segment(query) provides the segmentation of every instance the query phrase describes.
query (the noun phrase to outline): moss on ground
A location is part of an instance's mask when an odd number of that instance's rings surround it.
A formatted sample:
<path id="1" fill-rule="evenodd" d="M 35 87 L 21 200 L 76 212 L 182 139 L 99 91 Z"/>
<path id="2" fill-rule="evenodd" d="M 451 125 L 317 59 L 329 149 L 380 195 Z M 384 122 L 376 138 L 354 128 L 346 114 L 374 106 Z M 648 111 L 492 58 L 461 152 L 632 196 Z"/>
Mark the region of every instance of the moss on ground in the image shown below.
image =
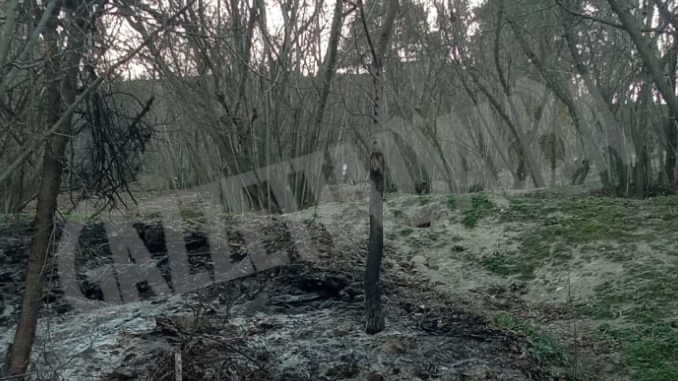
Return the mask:
<path id="1" fill-rule="evenodd" d="M 33 221 L 34 216 L 27 213 L 18 213 L 16 214 L 0 214 L 0 227 L 7 227 L 18 224 L 29 223 Z"/>
<path id="2" fill-rule="evenodd" d="M 567 369 L 572 365 L 572 357 L 568 350 L 560 344 L 558 340 L 551 335 L 530 323 L 517 318 L 505 312 L 500 312 L 494 318 L 495 324 L 502 329 L 514 332 L 525 337 L 530 344 L 530 352 L 542 365 L 555 366 Z"/>
<path id="3" fill-rule="evenodd" d="M 519 232 L 515 240 L 516 249 L 494 254 L 483 259 L 482 263 L 485 268 L 501 275 L 519 275 L 521 279 L 532 279 L 537 268 L 547 265 L 568 266 L 574 252 L 581 250 L 617 262 L 627 261 L 634 252 L 633 245 L 640 241 L 652 241 L 656 234 L 668 231 L 660 222 L 678 216 L 678 211 L 668 212 L 652 206 L 655 202 L 597 197 L 565 198 L 555 198 L 548 199 L 523 196 L 510 199 L 510 207 L 500 214 L 500 221 L 506 223 L 525 223 L 533 225 L 531 229 L 514 229 Z M 656 215 L 648 209 L 648 204 L 655 211 Z M 604 245 L 612 241 L 615 245 Z"/>
<path id="4" fill-rule="evenodd" d="M 491 215 L 496 209 L 493 203 L 488 198 L 487 194 L 483 193 L 479 193 L 471 195 L 471 207 L 463 211 L 463 215 L 462 224 L 468 228 L 472 228 L 476 226 L 480 220 Z"/>
<path id="5" fill-rule="evenodd" d="M 454 210 L 456 207 L 456 197 L 453 195 L 449 195 L 447 198 L 447 206 L 449 210 Z"/>
<path id="6" fill-rule="evenodd" d="M 501 276 L 530 280 L 535 278 L 538 270 L 553 266 L 563 271 L 584 261 L 601 260 L 620 265 L 624 269 L 620 276 L 606 279 L 593 288 L 592 295 L 576 307 L 578 313 L 598 324 L 598 341 L 611 343 L 623 355 L 625 367 L 624 372 L 634 380 L 645 381 L 666 381 L 678 379 L 678 252 L 674 245 L 678 230 L 678 196 L 666 196 L 645 200 L 633 200 L 590 196 L 582 197 L 528 196 L 510 198 L 510 207 L 501 213 L 499 221 L 506 224 L 525 224 L 523 228 L 514 229 L 516 234 L 514 247 L 482 256 L 479 264 L 487 270 Z"/>

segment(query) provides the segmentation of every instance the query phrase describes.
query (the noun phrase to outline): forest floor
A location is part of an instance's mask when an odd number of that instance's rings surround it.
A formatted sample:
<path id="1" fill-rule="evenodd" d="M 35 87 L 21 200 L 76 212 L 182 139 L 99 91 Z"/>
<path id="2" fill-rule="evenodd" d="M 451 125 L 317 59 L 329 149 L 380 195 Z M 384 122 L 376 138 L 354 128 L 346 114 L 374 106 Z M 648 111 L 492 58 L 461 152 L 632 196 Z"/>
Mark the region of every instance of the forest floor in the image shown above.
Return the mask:
<path id="1" fill-rule="evenodd" d="M 417 273 L 432 281 L 438 291 L 450 295 L 471 310 L 494 321 L 498 326 L 523 336 L 532 344 L 532 353 L 575 379 L 588 380 L 675 380 L 678 376 L 678 203 L 677 196 L 664 196 L 641 200 L 613 198 L 593 195 L 576 188 L 504 193 L 480 193 L 461 195 L 387 196 L 385 207 L 385 244 L 394 248 L 394 255 L 412 259 Z M 336 204 L 335 209 L 326 209 L 324 224 L 337 223 L 351 229 L 350 236 L 365 239 L 367 207 L 364 202 L 352 205 Z M 431 224 L 418 225 L 422 215 L 430 216 Z"/>
<path id="2" fill-rule="evenodd" d="M 267 343 L 269 360 L 297 346 L 290 344 L 275 347 L 283 339 L 320 343 L 312 353 L 324 352 L 339 365 L 322 370 L 299 365 L 303 356 L 315 356 L 301 349 L 286 364 L 329 379 L 404 379 L 525 379 L 674 381 L 678 375 L 678 229 L 678 196 L 664 196 L 642 200 L 622 199 L 598 196 L 569 188 L 528 192 L 412 195 L 387 194 L 385 198 L 385 256 L 383 264 L 387 331 L 372 338 L 360 334 L 360 284 L 368 229 L 367 200 L 333 202 L 281 216 L 227 216 L 232 225 L 255 236 L 270 234 L 274 237 L 261 238 L 267 249 L 289 252 L 302 243 L 288 233 L 290 225 L 305 226 L 312 236 L 311 259 L 296 251 L 289 266 L 229 282 L 241 290 L 229 304 L 228 316 L 248 316 L 252 309 L 266 312 L 267 320 L 246 328 L 244 323 L 229 323 Z M 206 217 L 216 209 L 196 193 L 186 192 L 169 196 L 156 194 L 143 196 L 138 207 L 123 214 L 150 227 L 161 215 L 165 230 L 183 231 L 185 243 L 213 228 Z M 10 308 L 6 290 L 1 325 L 9 328 L 16 308 Z M 227 245 L 246 251 L 248 238 L 230 236 Z M 290 279 L 316 279 L 318 290 L 301 287 Z M 352 342 L 358 343 L 351 353 L 357 359 L 335 360 Z M 217 298 L 214 289 L 225 286 L 213 285 L 202 291 L 201 301 Z M 150 337 L 163 333 L 156 315 L 154 328 L 142 334 Z M 328 287 L 343 296 L 330 303 L 324 296 Z M 295 310 L 281 317 L 280 300 Z M 300 337 L 299 326 L 318 326 Z M 68 220 L 79 220 L 83 212 L 67 215 Z M 287 221 L 286 232 L 280 233 L 279 221 Z M 10 273 L 0 275 L 0 279 L 13 279 Z M 313 361 L 321 363 L 328 360 L 320 356 Z M 17 226 L 14 218 L 4 226 Z M 265 289 L 265 299 L 255 296 Z M 279 372 L 278 379 L 292 379 Z"/>

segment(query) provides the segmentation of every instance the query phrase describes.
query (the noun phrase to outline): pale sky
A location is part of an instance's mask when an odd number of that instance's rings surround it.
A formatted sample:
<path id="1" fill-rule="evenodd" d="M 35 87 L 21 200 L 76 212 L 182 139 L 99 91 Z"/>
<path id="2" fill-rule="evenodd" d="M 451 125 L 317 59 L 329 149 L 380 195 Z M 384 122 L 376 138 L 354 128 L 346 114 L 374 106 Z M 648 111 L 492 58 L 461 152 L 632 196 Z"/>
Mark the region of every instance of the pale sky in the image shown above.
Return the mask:
<path id="1" fill-rule="evenodd" d="M 283 21 L 281 10 L 281 4 L 282 0 L 265 0 L 267 16 L 267 29 L 273 34 L 280 35 L 282 31 Z M 321 57 L 325 53 L 327 37 L 329 31 L 335 0 L 324 0 L 324 11 L 321 17 L 320 22 L 324 38 L 321 38 L 320 47 Z M 135 38 L 128 38 L 136 34 L 121 18 L 113 18 L 118 22 L 113 22 L 109 25 L 118 31 L 112 34 L 118 36 L 123 41 L 127 41 L 131 46 L 137 43 Z M 436 13 L 435 8 L 431 7 L 429 17 L 430 26 L 434 26 Z M 470 0 L 471 6 L 475 8 L 486 0 Z M 313 7 L 309 7 L 306 14 L 301 16 L 304 19 L 308 19 L 313 11 Z M 108 51 L 113 61 L 115 56 L 119 56 L 114 51 Z M 134 78 L 136 70 L 130 67 L 130 76 Z M 345 20 L 345 26 L 347 25 Z"/>

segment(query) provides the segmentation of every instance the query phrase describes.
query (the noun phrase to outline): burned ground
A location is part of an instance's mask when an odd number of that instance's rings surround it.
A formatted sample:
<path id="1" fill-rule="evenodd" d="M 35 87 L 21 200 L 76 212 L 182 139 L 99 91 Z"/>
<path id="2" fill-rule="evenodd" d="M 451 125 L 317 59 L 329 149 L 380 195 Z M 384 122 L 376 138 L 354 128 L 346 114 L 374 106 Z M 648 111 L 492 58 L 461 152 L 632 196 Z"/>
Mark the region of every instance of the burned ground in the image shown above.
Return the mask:
<path id="1" fill-rule="evenodd" d="M 256 217 L 247 223 L 257 225 L 268 254 L 287 254 L 290 263 L 244 277 L 222 282 L 215 281 L 205 287 L 185 294 L 160 297 L 149 296 L 138 302 L 83 312 L 71 309 L 59 289 L 58 276 L 50 281 L 32 371 L 36 378 L 57 376 L 72 380 L 93 377 L 109 380 L 147 379 L 152 380 L 173 380 L 175 353 L 181 353 L 184 380 L 228 379 L 233 380 L 379 380 L 546 380 L 557 379 L 522 336 L 498 328 L 494 322 L 466 310 L 451 297 L 435 291 L 430 282 L 405 269 L 412 267 L 396 255 L 395 249 L 387 244 L 383 275 L 388 328 L 382 333 L 371 336 L 363 333 L 363 308 L 362 279 L 366 247 L 349 247 L 335 241 L 321 224 L 306 223 L 306 227 L 319 257 L 314 262 L 303 261 L 296 251 L 284 222 L 280 218 Z M 30 241 L 30 225 L 4 226 L 1 244 L 2 276 L 10 281 L 3 289 L 3 344 L 11 340 L 20 292 L 23 250 Z M 94 299 L 100 298 L 93 281 L 82 278 L 95 267 L 108 263 L 110 257 L 102 227 L 92 224 L 83 229 L 77 266 L 85 295 Z M 191 271 L 210 271 L 209 255 L 205 255 L 204 231 L 187 229 L 182 232 L 191 260 Z M 165 276 L 169 275 L 157 225 L 139 221 L 135 227 Z M 246 259 L 248 246 L 234 239 L 239 259 Z"/>

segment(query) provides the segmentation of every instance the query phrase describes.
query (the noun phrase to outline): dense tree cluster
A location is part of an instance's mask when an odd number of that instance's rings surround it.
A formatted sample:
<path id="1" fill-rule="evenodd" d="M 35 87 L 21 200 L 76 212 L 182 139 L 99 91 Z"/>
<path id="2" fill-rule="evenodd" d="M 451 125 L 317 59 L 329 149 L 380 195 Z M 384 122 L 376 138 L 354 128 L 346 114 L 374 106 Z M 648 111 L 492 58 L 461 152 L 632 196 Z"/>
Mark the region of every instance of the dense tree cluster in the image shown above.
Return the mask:
<path id="1" fill-rule="evenodd" d="M 259 0 L 82 0 L 7 0 L 0 10 L 0 212 L 21 212 L 35 199 L 37 234 L 30 255 L 26 292 L 10 370 L 16 375 L 25 372 L 40 296 L 40 267 L 47 254 L 60 190 L 69 189 L 82 198 L 93 196 L 111 207 L 131 182 L 155 176 L 159 188 L 187 188 L 320 151 L 327 160 L 330 148 L 345 142 L 356 148 L 366 170 L 374 135 L 390 130 L 418 189 L 431 189 L 431 183 L 445 183 L 448 190 L 459 191 L 506 186 L 506 177 L 516 187 L 595 182 L 612 195 L 643 197 L 676 189 L 678 26 L 678 2 L 671 0 L 524 0 L 517 1 L 421 0 L 271 1 Z M 315 202 L 304 176 L 294 175 L 289 182 L 301 205 Z M 411 139 L 389 128 L 397 122 L 430 141 L 424 154 Z M 271 207 L 270 179 L 263 178 L 252 199 L 262 207 Z M 336 181 L 337 163 L 325 160 L 326 181 Z M 386 190 L 397 190 L 397 186 L 387 162 L 384 171 Z M 424 157 L 434 157 L 442 164 L 433 171 Z"/>

